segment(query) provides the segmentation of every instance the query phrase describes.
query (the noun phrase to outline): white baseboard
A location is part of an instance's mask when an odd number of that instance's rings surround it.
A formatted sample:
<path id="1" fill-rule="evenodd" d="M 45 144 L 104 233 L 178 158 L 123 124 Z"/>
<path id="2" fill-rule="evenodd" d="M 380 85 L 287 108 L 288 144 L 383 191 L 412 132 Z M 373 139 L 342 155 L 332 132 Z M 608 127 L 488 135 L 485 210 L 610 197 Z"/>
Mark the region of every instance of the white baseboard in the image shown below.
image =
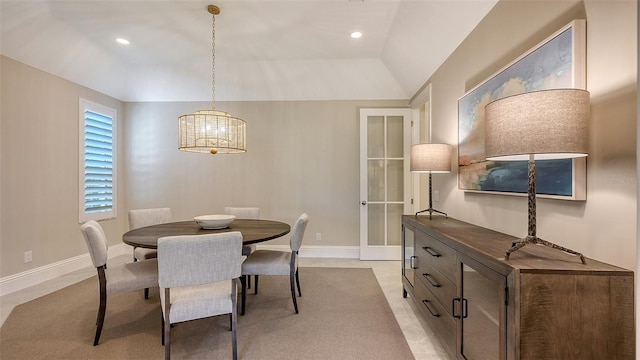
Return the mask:
<path id="1" fill-rule="evenodd" d="M 87 267 L 92 266 L 90 257 L 87 253 L 78 256 L 9 276 L 0 278 L 0 296 L 6 295 L 41 283 Z M 360 254 L 358 246 L 322 246 L 310 245 L 308 246 L 302 246 L 299 253 L 299 257 L 320 258 L 359 258 Z M 132 248 L 125 244 L 114 245 L 108 248 L 109 258 L 132 253 Z M 289 245 L 257 245 L 258 249 L 286 251 L 290 249 Z"/>
<path id="2" fill-rule="evenodd" d="M 331 246 L 309 245 L 304 245 L 300 248 L 299 255 L 300 257 L 315 258 L 351 258 L 358 259 L 360 256 L 360 250 L 359 246 Z M 257 249 L 284 251 L 290 251 L 290 245 L 257 245 Z"/>
<path id="3" fill-rule="evenodd" d="M 16 274 L 0 278 L 0 296 L 6 295 L 41 283 L 93 265 L 92 265 L 89 253 L 77 256 Z M 131 254 L 132 251 L 130 246 L 123 244 L 113 246 L 109 247 L 108 253 L 110 258 L 126 254 Z"/>

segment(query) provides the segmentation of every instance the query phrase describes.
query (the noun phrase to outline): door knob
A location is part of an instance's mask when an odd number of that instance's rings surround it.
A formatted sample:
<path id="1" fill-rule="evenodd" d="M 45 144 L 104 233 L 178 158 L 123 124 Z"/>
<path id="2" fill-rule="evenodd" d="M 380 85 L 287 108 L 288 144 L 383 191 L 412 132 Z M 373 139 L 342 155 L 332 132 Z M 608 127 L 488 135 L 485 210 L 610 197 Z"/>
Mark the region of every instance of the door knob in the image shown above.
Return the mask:
<path id="1" fill-rule="evenodd" d="M 361 203 L 362 205 L 366 205 L 367 204 L 366 201 L 362 201 Z"/>

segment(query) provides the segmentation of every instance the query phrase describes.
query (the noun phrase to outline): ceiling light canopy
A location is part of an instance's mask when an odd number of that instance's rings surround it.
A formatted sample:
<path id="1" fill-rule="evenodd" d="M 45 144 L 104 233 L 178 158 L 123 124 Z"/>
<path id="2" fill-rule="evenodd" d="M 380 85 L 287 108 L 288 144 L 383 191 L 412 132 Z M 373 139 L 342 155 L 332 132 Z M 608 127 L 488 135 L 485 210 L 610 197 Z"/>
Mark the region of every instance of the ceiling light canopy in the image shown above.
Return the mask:
<path id="1" fill-rule="evenodd" d="M 226 112 L 215 110 L 215 15 L 220 14 L 220 8 L 214 5 L 210 5 L 206 8 L 212 16 L 212 103 L 211 110 L 200 110 L 190 114 L 183 115 L 178 118 L 178 127 L 179 133 L 178 146 L 179 150 L 193 152 L 217 154 L 218 153 L 242 153 L 246 152 L 246 122 L 240 118 L 234 117 Z"/>
<path id="2" fill-rule="evenodd" d="M 116 38 L 116 42 L 120 43 L 118 44 L 129 45 L 130 43 L 130 41 L 126 39 L 122 38 Z"/>

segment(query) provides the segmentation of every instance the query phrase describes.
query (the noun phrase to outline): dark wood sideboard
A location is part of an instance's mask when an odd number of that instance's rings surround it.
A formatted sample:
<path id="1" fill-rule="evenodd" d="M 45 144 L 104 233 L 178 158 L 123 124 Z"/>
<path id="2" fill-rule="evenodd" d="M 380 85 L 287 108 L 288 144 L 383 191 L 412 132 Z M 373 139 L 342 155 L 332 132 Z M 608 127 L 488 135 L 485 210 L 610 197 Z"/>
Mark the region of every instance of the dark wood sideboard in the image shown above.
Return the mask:
<path id="1" fill-rule="evenodd" d="M 518 238 L 450 218 L 404 215 L 402 220 L 403 242 L 403 296 L 409 295 L 425 320 L 438 336 L 451 358 L 474 360 L 481 359 L 529 359 L 533 360 L 552 359 L 635 359 L 634 276 L 632 271 L 587 258 L 585 266 L 577 257 L 561 251 L 538 245 L 527 246 L 512 254 L 509 260 L 504 260 L 505 252 Z"/>

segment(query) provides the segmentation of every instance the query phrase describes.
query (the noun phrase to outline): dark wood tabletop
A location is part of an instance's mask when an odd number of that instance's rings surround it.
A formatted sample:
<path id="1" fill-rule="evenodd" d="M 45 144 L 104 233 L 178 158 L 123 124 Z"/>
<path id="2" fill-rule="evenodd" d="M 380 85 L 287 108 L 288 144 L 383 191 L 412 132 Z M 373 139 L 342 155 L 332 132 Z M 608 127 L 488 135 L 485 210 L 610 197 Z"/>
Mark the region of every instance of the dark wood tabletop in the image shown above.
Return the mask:
<path id="1" fill-rule="evenodd" d="M 236 219 L 230 224 L 228 228 L 212 230 L 203 229 L 194 221 L 185 221 L 159 224 L 135 229 L 129 231 L 123 234 L 122 238 L 124 243 L 135 247 L 150 248 L 154 249 L 157 248 L 157 240 L 162 237 L 170 236 L 189 235 L 197 235 L 238 231 L 242 232 L 244 245 L 253 244 L 270 240 L 286 235 L 290 232 L 290 226 L 285 223 L 271 220 L 253 219 Z"/>

